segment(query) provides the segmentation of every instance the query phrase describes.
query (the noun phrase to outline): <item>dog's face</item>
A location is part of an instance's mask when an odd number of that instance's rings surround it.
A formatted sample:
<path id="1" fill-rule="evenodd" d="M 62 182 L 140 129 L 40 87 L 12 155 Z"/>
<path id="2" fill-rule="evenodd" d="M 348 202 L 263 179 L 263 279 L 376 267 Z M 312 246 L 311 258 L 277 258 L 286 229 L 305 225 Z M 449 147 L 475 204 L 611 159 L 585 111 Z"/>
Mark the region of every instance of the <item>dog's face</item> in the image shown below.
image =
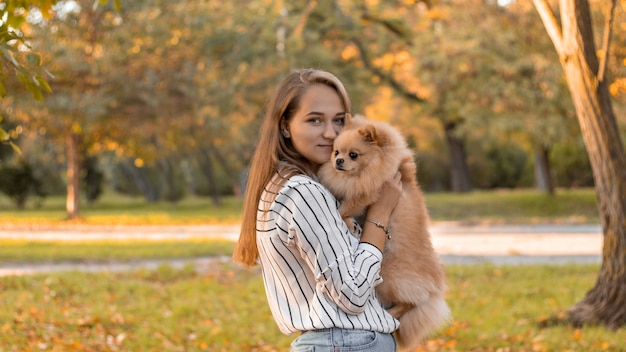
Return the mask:
<path id="1" fill-rule="evenodd" d="M 373 125 L 366 125 L 356 129 L 351 129 L 345 130 L 334 140 L 334 149 L 332 154 L 331 161 L 335 170 L 348 176 L 354 176 L 360 174 L 363 169 L 375 167 L 384 163 L 384 157 L 382 147 L 385 141 L 385 137 L 378 135 Z"/>

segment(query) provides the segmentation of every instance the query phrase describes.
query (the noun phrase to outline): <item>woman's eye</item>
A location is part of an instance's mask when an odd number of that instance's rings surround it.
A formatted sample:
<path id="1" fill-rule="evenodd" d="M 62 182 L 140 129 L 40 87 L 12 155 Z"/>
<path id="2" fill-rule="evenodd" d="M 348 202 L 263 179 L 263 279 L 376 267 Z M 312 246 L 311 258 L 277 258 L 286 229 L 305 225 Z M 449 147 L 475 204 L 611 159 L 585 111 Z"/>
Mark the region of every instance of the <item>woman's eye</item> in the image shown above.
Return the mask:
<path id="1" fill-rule="evenodd" d="M 350 152 L 349 155 L 350 158 L 354 160 L 355 159 L 359 156 L 358 155 L 356 152 Z"/>
<path id="2" fill-rule="evenodd" d="M 339 117 L 341 118 L 337 118 L 334 120 L 336 124 L 343 126 L 345 123 L 345 118 L 343 117 Z"/>

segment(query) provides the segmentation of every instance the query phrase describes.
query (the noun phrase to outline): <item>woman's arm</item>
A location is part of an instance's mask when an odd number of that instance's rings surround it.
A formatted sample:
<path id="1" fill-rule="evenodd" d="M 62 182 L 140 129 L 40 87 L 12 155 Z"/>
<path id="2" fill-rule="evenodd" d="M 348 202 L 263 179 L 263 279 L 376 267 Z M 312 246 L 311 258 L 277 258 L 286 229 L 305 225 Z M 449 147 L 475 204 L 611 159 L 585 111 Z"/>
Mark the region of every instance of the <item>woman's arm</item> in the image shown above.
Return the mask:
<path id="1" fill-rule="evenodd" d="M 312 271 L 315 278 L 315 290 L 332 300 L 344 311 L 350 314 L 358 314 L 362 312 L 374 288 L 380 281 L 380 263 L 382 259 L 382 252 L 370 243 L 362 243 L 357 245 L 338 211 L 335 198 L 318 183 L 309 180 L 300 182 L 289 182 L 276 198 L 273 209 L 280 234 L 284 241 L 298 249 L 301 258 Z"/>
<path id="2" fill-rule="evenodd" d="M 367 212 L 366 221 L 363 227 L 363 232 L 361 238 L 361 242 L 369 243 L 373 245 L 383 252 L 384 247 L 387 236 L 386 231 L 372 222 L 377 222 L 385 226 L 389 224 L 390 215 L 397 204 L 402 192 L 401 174 L 397 173 L 393 179 L 385 183 L 380 197 L 378 201 L 370 206 Z"/>

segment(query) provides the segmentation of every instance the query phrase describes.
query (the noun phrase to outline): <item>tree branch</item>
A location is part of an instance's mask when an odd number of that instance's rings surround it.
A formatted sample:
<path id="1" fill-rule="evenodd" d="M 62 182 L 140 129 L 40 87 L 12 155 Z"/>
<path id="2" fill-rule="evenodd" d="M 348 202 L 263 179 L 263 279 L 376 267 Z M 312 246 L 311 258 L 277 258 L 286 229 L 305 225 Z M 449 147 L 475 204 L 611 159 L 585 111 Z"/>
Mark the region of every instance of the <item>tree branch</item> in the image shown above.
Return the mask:
<path id="1" fill-rule="evenodd" d="M 610 41 L 612 30 L 612 25 L 614 17 L 614 11 L 618 0 L 613 0 L 610 6 L 608 15 L 605 20 L 604 32 L 603 36 L 602 45 L 601 49 L 603 53 L 603 55 L 600 61 L 599 69 L 598 74 L 598 81 L 603 82 L 608 61 Z"/>
<path id="2" fill-rule="evenodd" d="M 547 32 L 551 39 L 560 57 L 564 56 L 564 48 L 563 39 L 560 26 L 551 8 L 550 8 L 547 0 L 533 0 L 534 5 L 543 22 Z"/>
<path id="3" fill-rule="evenodd" d="M 358 49 L 360 54 L 361 60 L 366 68 L 376 76 L 393 88 L 394 90 L 402 96 L 416 102 L 425 102 L 425 99 L 421 97 L 416 93 L 410 91 L 399 82 L 390 75 L 385 73 L 380 69 L 373 65 L 363 44 L 357 38 L 353 38 L 352 41 Z"/>
<path id="4" fill-rule="evenodd" d="M 370 21 L 381 25 L 387 30 L 395 35 L 405 42 L 410 45 L 412 44 L 412 40 L 410 30 L 400 21 L 392 19 L 386 19 L 381 16 L 377 16 L 369 12 L 369 10 L 363 5 L 363 12 L 361 18 L 363 20 Z"/>
<path id="5" fill-rule="evenodd" d="M 293 32 L 293 36 L 298 38 L 301 37 L 303 31 L 310 15 L 317 6 L 319 1 L 315 0 L 311 0 L 307 5 L 305 10 L 298 21 L 298 23 Z"/>

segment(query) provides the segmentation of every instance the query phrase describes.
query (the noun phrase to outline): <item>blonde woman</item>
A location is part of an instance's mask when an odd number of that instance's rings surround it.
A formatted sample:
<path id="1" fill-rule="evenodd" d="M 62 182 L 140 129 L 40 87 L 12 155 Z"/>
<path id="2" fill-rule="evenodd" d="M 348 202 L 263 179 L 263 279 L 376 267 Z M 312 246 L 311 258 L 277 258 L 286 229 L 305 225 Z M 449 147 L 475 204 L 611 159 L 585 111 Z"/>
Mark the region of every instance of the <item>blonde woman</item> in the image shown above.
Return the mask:
<path id="1" fill-rule="evenodd" d="M 353 236 L 338 211 L 338 201 L 317 180 L 316 173 L 321 165 L 330 159 L 334 139 L 341 131 L 351 112 L 349 96 L 340 80 L 329 72 L 310 69 L 295 70 L 282 81 L 269 103 L 261 128 L 257 147 L 252 159 L 244 204 L 241 233 L 233 255 L 234 260 L 247 266 L 261 265 L 267 299 L 274 318 L 280 330 L 286 334 L 302 333 L 291 344 L 292 351 L 397 351 L 396 342 L 392 334 L 400 324 L 381 305 L 376 297 L 374 287 L 381 282 L 380 267 L 386 236 L 384 230 L 368 222 L 361 228 L 354 225 L 360 236 Z M 386 185 L 380 200 L 368 209 L 367 217 L 386 225 L 401 193 L 400 175 Z"/>

